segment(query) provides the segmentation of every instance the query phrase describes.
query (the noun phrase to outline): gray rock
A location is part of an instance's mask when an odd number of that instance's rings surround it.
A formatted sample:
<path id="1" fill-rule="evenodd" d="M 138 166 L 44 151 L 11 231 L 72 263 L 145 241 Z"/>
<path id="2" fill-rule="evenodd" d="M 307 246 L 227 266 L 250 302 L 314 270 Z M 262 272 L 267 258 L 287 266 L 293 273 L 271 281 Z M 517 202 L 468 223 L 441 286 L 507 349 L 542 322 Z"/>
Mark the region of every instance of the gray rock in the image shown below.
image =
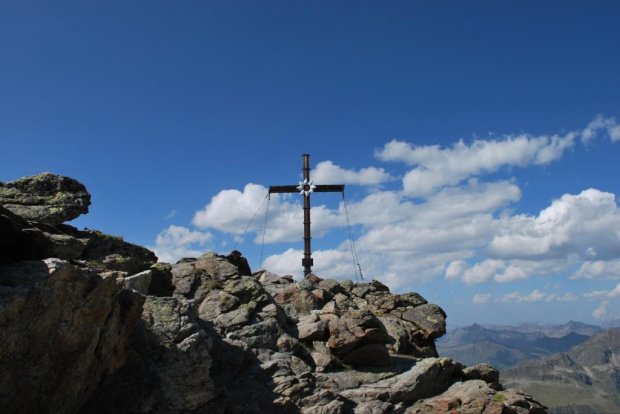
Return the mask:
<path id="1" fill-rule="evenodd" d="M 25 177 L 15 181 L 0 184 L 0 205 L 29 221 L 33 221 L 47 224 L 56 225 L 76 218 L 82 214 L 87 214 L 90 203 L 90 195 L 84 185 L 73 179 L 45 172 L 34 176 Z"/>
<path id="2" fill-rule="evenodd" d="M 405 320 L 413 323 L 420 328 L 422 335 L 425 339 L 434 339 L 438 338 L 446 333 L 446 326 L 445 322 L 446 314 L 440 307 L 434 304 L 424 304 L 411 309 L 407 309 L 401 317 Z"/>
<path id="3" fill-rule="evenodd" d="M 91 399 L 82 409 L 81 413 L 150 413 L 193 412 L 217 398 L 219 394 L 213 381 L 211 370 L 212 360 L 210 353 L 213 340 L 200 325 L 187 301 L 169 297 L 150 297 L 146 298 L 142 315 L 142 323 L 136 327 L 133 344 L 137 355 L 126 365 L 102 385 Z"/>
<path id="4" fill-rule="evenodd" d="M 429 358 L 418 361 L 410 370 L 392 377 L 370 384 L 364 384 L 357 388 L 342 391 L 341 395 L 354 401 L 360 403 L 378 399 L 394 404 L 403 403 L 412 403 L 420 399 L 435 396 L 447 390 L 456 374 L 460 372 L 462 365 L 458 364 L 447 358 Z"/>
<path id="5" fill-rule="evenodd" d="M 463 375 L 464 379 L 469 380 L 482 380 L 490 384 L 499 383 L 500 375 L 499 371 L 490 365 L 488 364 L 479 364 L 474 366 L 463 369 Z"/>
<path id="6" fill-rule="evenodd" d="M 541 414 L 546 413 L 546 409 L 528 395 L 514 390 L 496 391 L 491 388 L 482 380 L 471 380 L 464 382 L 458 382 L 453 385 L 445 392 L 438 396 L 418 401 L 405 412 L 409 414 L 421 414 L 447 412 L 491 414 L 502 413 L 518 413 Z"/>
<path id="7" fill-rule="evenodd" d="M 0 385 L 0 412 L 74 412 L 87 401 L 101 381 L 124 365 L 130 354 L 127 337 L 138 321 L 142 299 L 129 291 L 123 291 L 121 274 L 114 272 L 100 273 L 92 269 L 79 267 L 62 260 L 53 258 L 39 261 L 25 261 L 0 268 Z"/>
<path id="8" fill-rule="evenodd" d="M 147 270 L 128 277 L 124 278 L 124 285 L 126 289 L 132 289 L 144 295 L 148 294 L 149 287 L 151 283 L 152 274 L 152 270 Z"/>

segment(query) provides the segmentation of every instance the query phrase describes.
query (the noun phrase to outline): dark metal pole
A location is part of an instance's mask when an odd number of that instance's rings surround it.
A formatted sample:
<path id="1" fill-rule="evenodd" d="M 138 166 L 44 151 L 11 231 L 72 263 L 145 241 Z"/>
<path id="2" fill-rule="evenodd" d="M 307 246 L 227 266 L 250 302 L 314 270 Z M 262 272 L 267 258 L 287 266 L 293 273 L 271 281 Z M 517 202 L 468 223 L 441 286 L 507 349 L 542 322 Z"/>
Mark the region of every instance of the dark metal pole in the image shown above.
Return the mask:
<path id="1" fill-rule="evenodd" d="M 304 255 L 302 262 L 304 269 L 304 275 L 311 273 L 311 268 L 313 264 L 313 260 L 311 256 L 311 233 L 310 226 L 311 222 L 310 217 L 310 193 L 306 193 L 304 196 Z M 309 154 L 303 154 L 303 176 L 304 182 L 309 182 L 310 180 Z M 308 191 L 309 189 L 303 189 Z"/>

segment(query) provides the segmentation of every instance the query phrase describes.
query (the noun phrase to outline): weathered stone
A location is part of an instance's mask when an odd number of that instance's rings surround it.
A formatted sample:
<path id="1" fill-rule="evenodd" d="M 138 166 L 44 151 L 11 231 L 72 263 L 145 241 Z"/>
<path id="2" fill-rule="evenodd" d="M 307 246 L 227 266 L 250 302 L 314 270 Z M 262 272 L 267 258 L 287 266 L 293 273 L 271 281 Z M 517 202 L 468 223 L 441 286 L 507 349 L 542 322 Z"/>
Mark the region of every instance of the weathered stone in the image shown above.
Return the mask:
<path id="1" fill-rule="evenodd" d="M 216 326 L 223 328 L 232 328 L 244 325 L 248 323 L 250 319 L 251 312 L 249 308 L 244 307 L 225 313 L 218 315 L 214 322 Z"/>
<path id="2" fill-rule="evenodd" d="M 385 328 L 377 318 L 370 311 L 348 311 L 343 313 L 339 319 L 331 322 L 329 325 L 330 335 L 328 342 L 328 346 L 331 352 L 340 357 L 343 357 L 354 349 L 360 346 L 373 343 L 389 343 L 393 340 L 388 334 Z"/>
<path id="3" fill-rule="evenodd" d="M 0 204 L 9 210 L 27 220 L 54 225 L 57 225 L 76 218 L 82 214 L 87 214 L 90 203 L 90 195 L 84 185 L 73 179 L 45 172 L 34 176 L 25 177 L 12 182 L 0 183 Z"/>
<path id="4" fill-rule="evenodd" d="M 75 230 L 72 235 L 75 237 L 86 241 L 86 247 L 81 254 L 79 259 L 91 262 L 92 264 L 100 266 L 106 269 L 126 272 L 132 274 L 138 273 L 148 269 L 157 262 L 157 258 L 153 252 L 143 247 L 123 241 L 122 237 L 110 236 L 94 230 L 79 231 Z M 67 226 L 61 226 L 62 229 L 69 231 Z"/>
<path id="5" fill-rule="evenodd" d="M 479 364 L 474 366 L 463 369 L 463 375 L 464 379 L 469 380 L 482 380 L 490 384 L 499 383 L 500 374 L 498 370 L 488 364 Z"/>
<path id="6" fill-rule="evenodd" d="M 438 338 L 446 333 L 446 327 L 445 322 L 446 314 L 440 307 L 434 304 L 425 304 L 407 310 L 403 313 L 402 318 L 414 324 L 420 328 L 424 338 L 429 339 L 434 339 Z"/>
<path id="7" fill-rule="evenodd" d="M 0 269 L 0 396 L 0 407 L 3 412 L 74 412 L 92 395 L 100 381 L 120 368 L 128 358 L 127 332 L 133 329 L 139 317 L 141 298 L 128 291 L 123 291 L 121 276 L 113 272 L 100 274 L 92 269 L 79 267 L 62 260 L 52 259 L 20 262 Z"/>
<path id="8" fill-rule="evenodd" d="M 309 342 L 317 340 L 321 340 L 325 339 L 328 335 L 328 325 L 326 321 L 319 319 L 316 315 L 312 314 L 305 317 L 302 317 L 297 325 L 298 333 L 298 337 L 300 341 Z"/>
<path id="9" fill-rule="evenodd" d="M 341 395 L 356 402 L 363 402 L 379 398 L 392 404 L 403 403 L 411 403 L 422 398 L 431 397 L 442 393 L 451 385 L 453 377 L 459 372 L 463 366 L 446 358 L 428 358 L 419 361 L 413 368 L 401 374 L 370 384 L 364 384 L 357 388 L 343 391 Z"/>
<path id="10" fill-rule="evenodd" d="M 390 293 L 390 291 L 388 287 L 379 281 L 377 280 L 372 280 L 370 284 L 370 285 L 374 290 L 379 292 Z"/>
<path id="11" fill-rule="evenodd" d="M 226 257 L 231 264 L 237 268 L 240 275 L 244 275 L 248 276 L 252 274 L 249 264 L 246 258 L 244 258 L 240 252 L 236 250 L 234 250 Z"/>
<path id="12" fill-rule="evenodd" d="M 285 333 L 278 337 L 276 344 L 277 347 L 280 352 L 284 352 L 293 353 L 297 352 L 300 346 L 299 340 Z"/>
<path id="13" fill-rule="evenodd" d="M 152 273 L 151 269 L 146 271 L 124 278 L 124 285 L 126 289 L 132 289 L 144 295 L 148 294 L 149 287 L 151 283 Z"/>
<path id="14" fill-rule="evenodd" d="M 86 246 L 86 242 L 75 238 L 53 226 L 39 223 L 28 222 L 0 205 L 0 265 L 16 262 L 22 260 L 35 260 L 55 257 L 67 260 L 79 258 Z"/>
<path id="15" fill-rule="evenodd" d="M 422 296 L 414 292 L 403 294 L 397 296 L 398 298 L 398 306 L 403 306 L 405 307 L 410 306 L 414 306 L 415 307 L 429 303 Z"/>
<path id="16" fill-rule="evenodd" d="M 230 332 L 227 336 L 228 338 L 245 343 L 248 348 L 259 348 L 275 350 L 279 349 L 277 346 L 278 338 L 282 335 L 282 331 L 276 319 L 270 319 L 254 324 L 245 326 L 238 330 Z"/>
<path id="17" fill-rule="evenodd" d="M 398 354 L 409 355 L 420 358 L 439 357 L 435 347 L 434 340 L 425 338 L 421 335 L 414 335 L 414 333 L 419 331 L 418 327 L 412 323 L 391 314 L 387 316 L 380 316 L 379 319 L 386 328 L 389 335 L 394 339 L 394 343 L 387 346 L 395 353 Z"/>
<path id="18" fill-rule="evenodd" d="M 394 405 L 390 403 L 378 400 L 363 402 L 357 405 L 354 410 L 354 414 L 390 414 L 394 412 Z"/>
<path id="19" fill-rule="evenodd" d="M 210 354 L 212 339 L 201 327 L 188 304 L 171 297 L 147 297 L 142 314 L 142 324 L 137 327 L 134 343 L 137 354 L 132 361 L 107 380 L 82 410 L 83 414 L 113 412 L 136 413 L 165 412 L 193 412 L 216 398 L 217 394 L 211 372 L 212 360 Z"/>
<path id="20" fill-rule="evenodd" d="M 454 383 L 445 393 L 438 396 L 418 401 L 405 412 L 409 414 L 417 414 L 438 413 L 442 412 L 449 413 L 453 412 L 462 413 L 491 414 L 521 413 L 538 414 L 546 413 L 544 407 L 527 395 L 523 393 L 512 390 L 497 392 L 491 388 L 483 380 L 470 380 L 470 381 Z"/>
<path id="21" fill-rule="evenodd" d="M 198 313 L 201 319 L 208 321 L 212 321 L 220 315 L 233 309 L 239 302 L 238 298 L 224 291 L 217 289 L 209 292 L 199 306 Z"/>

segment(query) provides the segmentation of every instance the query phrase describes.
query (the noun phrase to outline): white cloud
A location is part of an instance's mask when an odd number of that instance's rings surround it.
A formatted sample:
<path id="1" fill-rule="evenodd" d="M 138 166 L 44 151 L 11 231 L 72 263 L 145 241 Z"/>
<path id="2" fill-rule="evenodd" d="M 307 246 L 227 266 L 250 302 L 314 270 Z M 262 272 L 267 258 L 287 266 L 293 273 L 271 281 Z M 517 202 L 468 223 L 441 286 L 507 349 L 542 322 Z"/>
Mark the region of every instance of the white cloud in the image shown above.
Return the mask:
<path id="1" fill-rule="evenodd" d="M 445 279 L 452 280 L 460 277 L 467 268 L 467 263 L 461 260 L 457 260 L 452 262 L 447 266 L 445 274 Z"/>
<path id="2" fill-rule="evenodd" d="M 211 228 L 227 232 L 241 234 L 248 224 L 267 195 L 267 189 L 263 186 L 250 183 L 245 186 L 243 192 L 234 189 L 224 190 L 213 196 L 210 203 L 205 206 L 205 208 L 195 213 L 192 223 L 202 229 L 206 229 Z M 259 228 L 259 224 L 255 223 L 255 229 Z"/>
<path id="3" fill-rule="evenodd" d="M 494 275 L 494 279 L 496 282 L 503 283 L 513 282 L 518 280 L 527 279 L 528 275 L 524 270 L 524 269 L 515 265 L 510 265 L 505 269 L 503 273 Z"/>
<path id="4" fill-rule="evenodd" d="M 383 168 L 369 167 L 360 169 L 359 171 L 343 169 L 342 167 L 334 164 L 330 161 L 325 161 L 317 164 L 316 168 L 312 171 L 310 176 L 315 184 L 346 184 L 369 185 L 378 185 L 394 179 Z"/>
<path id="5" fill-rule="evenodd" d="M 226 233 L 241 235 L 245 229 L 250 233 L 256 233 L 255 242 L 263 242 L 262 233 L 265 227 L 264 222 L 264 215 L 258 217 L 258 212 L 267 212 L 264 203 L 269 203 L 268 224 L 264 239 L 265 243 L 282 242 L 289 242 L 299 240 L 303 222 L 303 209 L 300 201 L 301 197 L 297 194 L 291 195 L 273 194 L 266 200 L 268 189 L 262 186 L 250 183 L 246 185 L 243 192 L 236 190 L 224 190 L 212 197 L 211 202 L 195 214 L 191 223 L 202 229 L 216 229 Z M 346 226 L 346 220 L 343 211 L 329 209 L 323 205 L 312 206 L 312 237 L 323 237 L 331 228 Z M 293 197 L 299 197 L 296 203 Z"/>
<path id="6" fill-rule="evenodd" d="M 606 315 L 608 311 L 608 307 L 609 303 L 608 301 L 602 301 L 598 307 L 593 311 L 592 316 L 597 319 L 599 319 Z"/>
<path id="7" fill-rule="evenodd" d="M 620 260 L 613 260 L 611 261 L 587 261 L 583 262 L 579 269 L 569 277 L 573 279 L 620 279 Z"/>
<path id="8" fill-rule="evenodd" d="M 602 290 L 590 292 L 583 295 L 586 298 L 590 299 L 611 298 L 615 298 L 619 296 L 620 296 L 620 283 L 618 284 L 617 284 L 615 288 L 609 291 L 606 291 Z"/>
<path id="9" fill-rule="evenodd" d="M 608 259 L 617 255 L 616 247 L 620 242 L 620 212 L 615 202 L 615 195 L 594 189 L 588 189 L 577 195 L 566 194 L 554 201 L 536 217 L 527 215 L 507 216 L 501 219 L 500 230 L 488 246 L 487 253 L 492 257 L 504 259 L 525 259 L 538 260 L 565 257 L 572 254 L 582 259 L 591 257 L 594 251 L 599 258 Z"/>
<path id="10" fill-rule="evenodd" d="M 491 298 L 491 293 L 480 293 L 473 296 L 472 302 L 476 304 L 483 304 L 489 302 Z"/>
<path id="11" fill-rule="evenodd" d="M 414 167 L 407 173 L 417 181 L 414 186 L 428 186 L 421 192 L 404 183 L 403 191 L 379 190 L 375 187 L 393 179 L 384 169 L 374 167 L 347 170 L 329 161 L 319 163 L 311 176 L 316 183 L 346 183 L 375 186 L 371 193 L 358 200 L 348 200 L 348 209 L 356 238 L 355 242 L 364 274 L 381 280 L 395 291 L 414 289 L 440 276 L 469 285 L 485 283 L 515 283 L 535 276 L 558 275 L 582 265 L 573 278 L 609 277 L 615 267 L 613 260 L 620 260 L 620 214 L 613 194 L 590 188 L 576 195 L 566 194 L 551 203 L 538 214 L 514 214 L 512 210 L 525 196 L 515 179 L 484 181 L 483 175 L 504 169 L 548 164 L 561 158 L 584 133 L 570 132 L 564 135 L 540 136 L 525 134 L 489 140 L 478 139 L 469 145 L 461 141 L 449 147 L 416 146 L 400 141 L 389 142 L 375 154 L 383 161 L 402 161 Z M 193 224 L 202 229 L 216 229 L 229 234 L 241 234 L 267 195 L 267 187 L 249 183 L 242 191 L 225 190 L 215 195 L 205 207 L 194 216 Z M 270 201 L 265 242 L 300 241 L 302 232 L 303 212 L 299 195 L 273 194 Z M 322 277 L 354 279 L 354 268 L 346 238 L 339 235 L 342 244 L 335 248 L 313 252 L 316 265 L 312 270 Z M 343 204 L 334 209 L 321 205 L 312 207 L 312 236 L 317 239 L 337 227 L 346 227 Z M 266 258 L 263 266 L 279 274 L 294 273 L 301 276 L 301 251 L 291 249 Z M 526 296 L 518 293 L 496 300 L 521 302 L 575 300 L 570 294 L 558 295 L 534 291 Z M 247 230 L 258 244 L 262 241 L 264 209 Z M 616 121 L 596 120 L 589 127 L 592 131 L 609 130 L 610 138 Z M 603 265 L 586 262 L 595 259 Z"/>
<path id="12" fill-rule="evenodd" d="M 383 149 L 376 152 L 375 156 L 384 161 L 399 161 L 416 167 L 406 174 L 403 179 L 404 193 L 411 196 L 427 196 L 437 189 L 447 185 L 455 185 L 470 177 L 495 172 L 504 167 L 525 167 L 529 165 L 544 165 L 560 158 L 566 149 L 573 147 L 576 133 L 569 133 L 564 136 L 542 136 L 536 137 L 526 134 L 505 137 L 501 140 L 476 140 L 469 146 L 462 139 L 450 148 L 442 148 L 436 145 L 430 146 L 416 146 L 400 141 L 394 140 L 385 145 Z"/>
<path id="13" fill-rule="evenodd" d="M 486 282 L 490 280 L 505 268 L 505 263 L 500 260 L 487 259 L 480 263 L 478 263 L 463 272 L 462 279 L 465 284 L 470 285 Z"/>
<path id="14" fill-rule="evenodd" d="M 402 162 L 414 168 L 407 172 L 403 179 L 403 192 L 410 196 L 425 197 L 442 187 L 456 185 L 468 178 L 496 172 L 502 168 L 513 167 L 541 166 L 559 160 L 567 150 L 574 148 L 576 138 L 581 137 L 582 142 L 586 144 L 595 138 L 598 131 L 605 131 L 612 142 L 620 141 L 620 127 L 614 118 L 604 118 L 598 115 L 580 132 L 569 132 L 564 135 L 547 135 L 533 136 L 529 134 L 507 135 L 499 139 L 476 139 L 470 145 L 461 140 L 449 147 L 442 148 L 438 145 L 419 146 L 397 140 L 393 140 L 385 145 L 382 149 L 375 151 L 375 156 L 382 161 L 391 162 Z"/>
<path id="15" fill-rule="evenodd" d="M 316 250 L 312 255 L 316 264 L 312 269 L 313 273 L 323 278 L 328 278 L 340 280 L 345 279 L 355 280 L 356 269 L 352 259 L 351 253 L 344 250 Z M 293 274 L 297 279 L 301 279 L 303 276 L 302 262 L 303 250 L 289 249 L 281 254 L 272 255 L 266 258 L 264 262 L 263 267 L 276 274 L 282 275 L 287 274 Z"/>
<path id="16" fill-rule="evenodd" d="M 537 289 L 526 295 L 522 295 L 517 291 L 509 293 L 495 300 L 495 302 L 500 303 L 528 303 L 541 302 L 564 301 L 571 301 L 576 300 L 575 296 L 569 293 L 567 293 L 561 296 L 556 294 L 551 293 L 542 292 Z"/>
<path id="17" fill-rule="evenodd" d="M 620 141 L 620 125 L 617 124 L 615 117 L 603 118 L 602 115 L 597 115 L 588 125 L 581 133 L 581 139 L 583 143 L 587 145 L 596 137 L 599 130 L 604 130 L 607 134 L 612 142 Z"/>
<path id="18" fill-rule="evenodd" d="M 166 262 L 173 263 L 184 257 L 197 257 L 205 253 L 205 249 L 198 249 L 197 246 L 204 246 L 213 239 L 213 235 L 208 232 L 193 231 L 184 227 L 172 225 L 168 228 L 157 235 L 155 246 L 150 247 L 156 254 L 160 262 Z"/>

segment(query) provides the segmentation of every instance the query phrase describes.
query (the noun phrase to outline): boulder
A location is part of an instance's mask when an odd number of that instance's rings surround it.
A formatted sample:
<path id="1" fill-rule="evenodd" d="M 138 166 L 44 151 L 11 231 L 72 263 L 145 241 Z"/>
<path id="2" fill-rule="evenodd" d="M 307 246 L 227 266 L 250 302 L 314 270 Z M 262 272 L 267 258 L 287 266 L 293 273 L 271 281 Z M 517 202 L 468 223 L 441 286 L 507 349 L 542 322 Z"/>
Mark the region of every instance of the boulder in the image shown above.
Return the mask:
<path id="1" fill-rule="evenodd" d="M 123 366 L 131 352 L 127 339 L 138 320 L 143 299 L 130 291 L 123 290 L 122 275 L 116 272 L 98 272 L 90 268 L 77 266 L 63 260 L 52 258 L 38 261 L 24 261 L 0 268 L 0 360 L 2 364 L 0 371 L 0 412 L 39 412 L 44 413 L 75 412 L 95 391 L 100 382 Z"/>
<path id="2" fill-rule="evenodd" d="M 0 265 L 16 262 L 22 260 L 33 260 L 54 257 L 70 260 L 79 258 L 86 247 L 86 242 L 65 233 L 53 226 L 39 223 L 29 222 L 0 205 Z"/>
<path id="3" fill-rule="evenodd" d="M 410 414 L 445 413 L 467 413 L 490 414 L 516 413 L 543 414 L 547 412 L 545 408 L 526 394 L 512 390 L 498 392 L 491 388 L 483 380 L 471 380 L 463 382 L 457 382 L 441 395 L 415 402 L 405 413 Z"/>
<path id="4" fill-rule="evenodd" d="M 157 257 L 153 252 L 143 247 L 124 241 L 122 237 L 108 235 L 96 230 L 85 230 L 81 231 L 67 225 L 61 225 L 57 227 L 67 234 L 84 242 L 86 246 L 78 258 L 100 267 L 110 270 L 120 271 L 133 274 L 148 270 L 151 266 L 157 262 Z"/>
<path id="5" fill-rule="evenodd" d="M 90 195 L 84 185 L 74 179 L 45 172 L 37 175 L 26 177 L 10 182 L 0 183 L 0 205 L 29 221 L 38 222 L 53 225 L 57 225 L 76 218 L 82 214 L 87 214 L 90 203 Z"/>
<path id="6" fill-rule="evenodd" d="M 445 334 L 446 332 L 446 324 L 445 320 L 446 316 L 445 312 L 438 306 L 434 304 L 424 304 L 413 308 L 407 309 L 402 315 L 402 319 L 412 323 L 419 327 L 423 338 L 426 339 L 436 339 Z"/>
<path id="7" fill-rule="evenodd" d="M 482 380 L 491 385 L 499 383 L 500 375 L 498 370 L 488 364 L 479 364 L 474 366 L 463 369 L 463 376 L 465 380 Z"/>
<path id="8" fill-rule="evenodd" d="M 141 317 L 141 323 L 135 327 L 132 343 L 135 353 L 132 359 L 119 371 L 105 380 L 80 412 L 85 414 L 98 413 L 111 413 L 193 412 L 218 398 L 219 392 L 212 378 L 212 359 L 210 353 L 213 343 L 211 336 L 201 326 L 191 307 L 186 301 L 168 297 L 155 297 L 151 296 L 146 298 Z"/>
<path id="9" fill-rule="evenodd" d="M 366 384 L 340 392 L 344 397 L 359 403 L 377 399 L 389 402 L 393 404 L 404 403 L 412 403 L 420 399 L 434 396 L 442 393 L 451 385 L 453 380 L 460 372 L 463 366 L 446 358 L 427 358 L 417 362 L 412 368 L 400 374 L 372 383 Z"/>
<path id="10" fill-rule="evenodd" d="M 331 320 L 329 324 L 329 331 L 330 335 L 327 344 L 330 350 L 334 355 L 355 366 L 374 365 L 382 364 L 380 366 L 389 365 L 389 354 L 385 345 L 393 341 L 384 327 L 374 314 L 368 311 L 346 311 L 340 315 L 338 319 Z M 358 350 L 353 355 L 346 357 L 357 349 L 373 344 L 374 346 Z M 378 356 L 381 352 L 382 356 Z"/>

